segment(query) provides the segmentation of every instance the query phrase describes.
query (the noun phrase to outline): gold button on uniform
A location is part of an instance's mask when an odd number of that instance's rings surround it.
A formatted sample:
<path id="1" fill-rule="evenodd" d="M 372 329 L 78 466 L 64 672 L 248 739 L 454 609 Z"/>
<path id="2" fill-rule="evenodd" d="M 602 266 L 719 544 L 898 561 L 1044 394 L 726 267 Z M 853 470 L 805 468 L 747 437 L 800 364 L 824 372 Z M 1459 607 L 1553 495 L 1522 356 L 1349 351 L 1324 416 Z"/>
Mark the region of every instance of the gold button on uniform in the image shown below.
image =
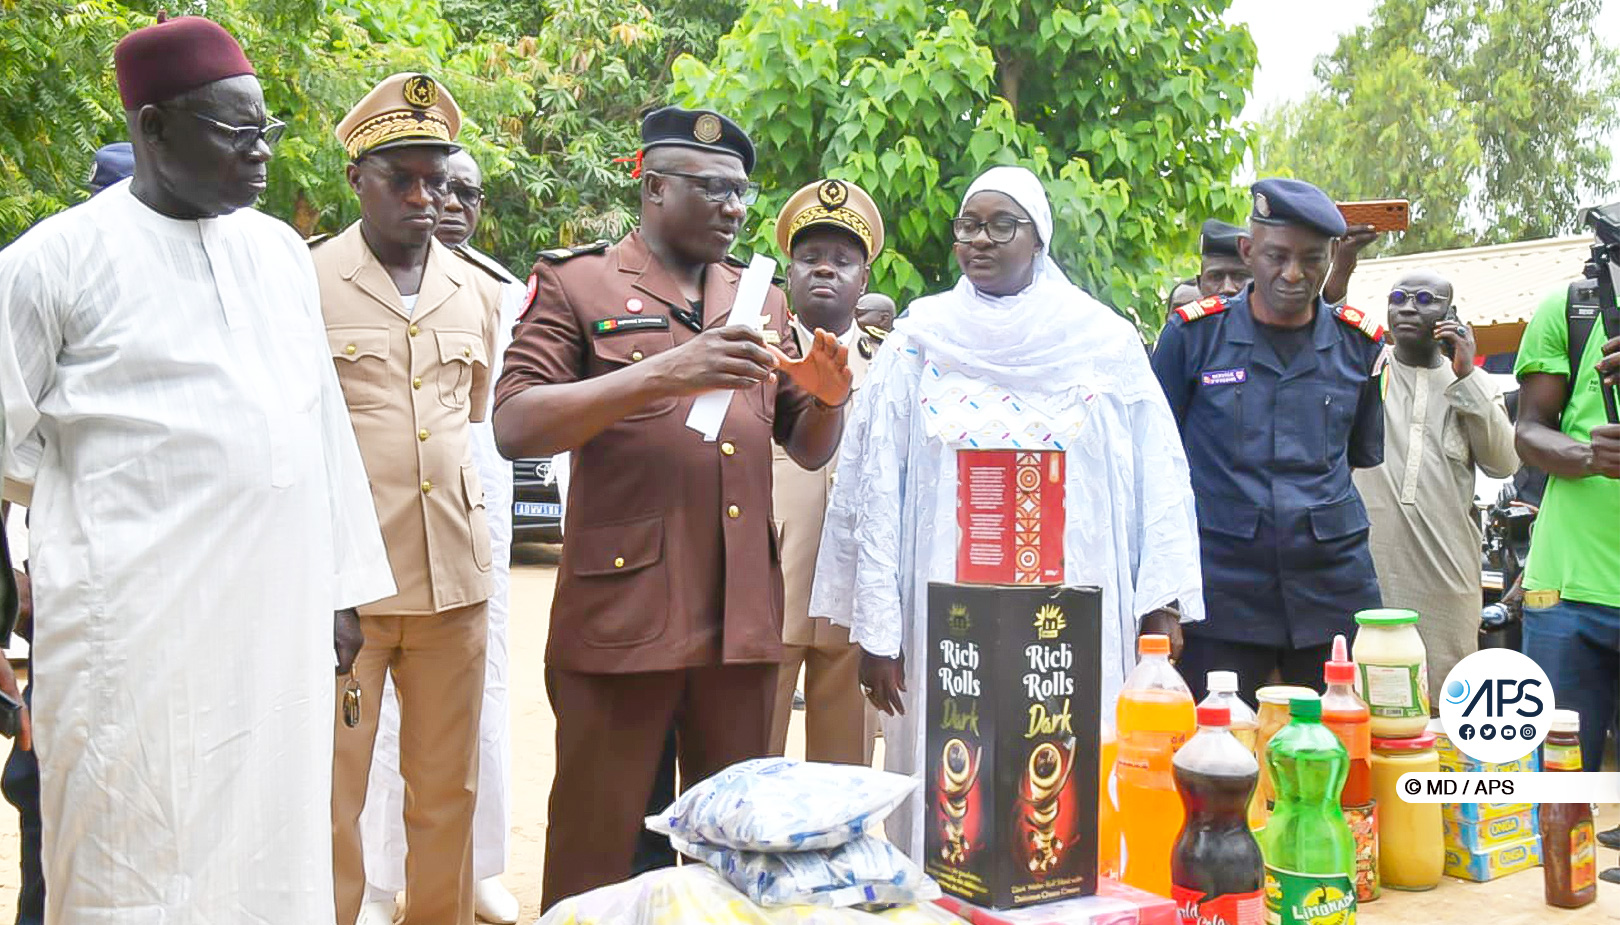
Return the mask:
<path id="1" fill-rule="evenodd" d="M 421 484 L 421 491 L 425 494 L 430 493 L 432 489 L 432 484 L 430 480 L 424 480 Z"/>
<path id="2" fill-rule="evenodd" d="M 463 351 L 463 355 L 469 358 L 472 354 L 470 347 L 464 347 Z"/>
<path id="3" fill-rule="evenodd" d="M 357 351 L 356 345 L 352 344 L 347 344 L 344 349 L 344 354 L 353 356 Z"/>
<path id="4" fill-rule="evenodd" d="M 417 336 L 419 333 L 419 327 L 413 324 L 408 329 L 408 334 L 413 337 Z"/>
<path id="5" fill-rule="evenodd" d="M 413 389 L 420 389 L 422 386 L 422 379 L 419 377 L 417 377 L 412 379 L 412 385 Z"/>
<path id="6" fill-rule="evenodd" d="M 420 429 L 417 435 L 420 441 L 426 441 L 430 435 L 428 429 Z"/>
<path id="7" fill-rule="evenodd" d="M 740 517 L 741 511 L 740 507 L 734 504 L 728 507 L 727 514 L 729 518 L 734 519 Z"/>
<path id="8" fill-rule="evenodd" d="M 638 362 L 644 358 L 643 352 L 639 350 L 633 350 L 630 357 L 633 362 Z"/>
<path id="9" fill-rule="evenodd" d="M 728 441 L 721 444 L 720 449 L 723 455 L 728 456 L 733 456 L 736 452 L 736 448 L 734 444 Z"/>
<path id="10" fill-rule="evenodd" d="M 624 567 L 626 560 L 622 557 L 616 557 L 614 560 L 614 564 L 615 568 L 620 568 Z"/>

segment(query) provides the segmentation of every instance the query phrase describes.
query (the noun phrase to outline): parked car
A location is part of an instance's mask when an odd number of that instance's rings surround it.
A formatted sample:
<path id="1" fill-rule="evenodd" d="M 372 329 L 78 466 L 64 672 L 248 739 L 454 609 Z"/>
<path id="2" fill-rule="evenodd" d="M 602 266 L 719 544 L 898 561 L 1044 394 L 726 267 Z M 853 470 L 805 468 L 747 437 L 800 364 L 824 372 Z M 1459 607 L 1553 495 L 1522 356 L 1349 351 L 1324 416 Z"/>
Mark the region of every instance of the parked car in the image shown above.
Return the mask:
<path id="1" fill-rule="evenodd" d="M 552 476 L 552 458 L 520 458 L 513 462 L 513 542 L 562 543 L 562 505 L 557 482 Z"/>

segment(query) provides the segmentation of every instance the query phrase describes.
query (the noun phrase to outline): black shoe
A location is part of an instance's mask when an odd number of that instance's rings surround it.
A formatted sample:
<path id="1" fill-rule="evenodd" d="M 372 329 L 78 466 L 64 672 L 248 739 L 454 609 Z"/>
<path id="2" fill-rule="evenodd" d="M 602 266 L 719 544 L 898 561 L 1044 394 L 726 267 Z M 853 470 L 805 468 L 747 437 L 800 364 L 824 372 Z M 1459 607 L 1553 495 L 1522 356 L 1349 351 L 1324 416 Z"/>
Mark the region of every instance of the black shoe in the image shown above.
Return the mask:
<path id="1" fill-rule="evenodd" d="M 1620 884 L 1620 868 L 1612 868 L 1602 871 L 1599 875 L 1599 880 L 1613 884 Z"/>
<path id="2" fill-rule="evenodd" d="M 1612 829 L 1600 832 L 1596 836 L 1598 843 L 1604 847 L 1613 850 L 1620 850 L 1620 825 Z"/>

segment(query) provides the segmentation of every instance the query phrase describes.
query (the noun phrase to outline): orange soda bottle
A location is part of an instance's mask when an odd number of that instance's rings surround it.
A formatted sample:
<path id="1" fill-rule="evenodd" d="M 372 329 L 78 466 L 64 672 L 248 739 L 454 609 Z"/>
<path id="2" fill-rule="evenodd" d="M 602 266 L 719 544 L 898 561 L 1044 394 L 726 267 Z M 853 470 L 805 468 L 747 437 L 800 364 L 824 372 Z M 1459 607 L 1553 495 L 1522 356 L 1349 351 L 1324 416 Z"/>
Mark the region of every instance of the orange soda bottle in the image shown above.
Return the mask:
<path id="1" fill-rule="evenodd" d="M 1099 874 L 1114 880 L 1119 880 L 1120 846 L 1120 834 L 1117 810 L 1113 790 L 1113 777 L 1117 754 L 1118 742 L 1113 723 L 1105 716 L 1101 720 L 1098 831 L 1099 854 L 1098 859 Z"/>
<path id="2" fill-rule="evenodd" d="M 1126 680 L 1116 707 L 1118 753 L 1115 765 L 1115 779 L 1122 839 L 1121 880 L 1130 885 L 1166 897 L 1171 895 L 1171 852 L 1184 823 L 1184 809 L 1175 786 L 1172 768 L 1173 756 L 1195 730 L 1195 705 L 1189 688 L 1169 660 L 1169 638 L 1151 633 L 1139 639 L 1139 661 Z"/>

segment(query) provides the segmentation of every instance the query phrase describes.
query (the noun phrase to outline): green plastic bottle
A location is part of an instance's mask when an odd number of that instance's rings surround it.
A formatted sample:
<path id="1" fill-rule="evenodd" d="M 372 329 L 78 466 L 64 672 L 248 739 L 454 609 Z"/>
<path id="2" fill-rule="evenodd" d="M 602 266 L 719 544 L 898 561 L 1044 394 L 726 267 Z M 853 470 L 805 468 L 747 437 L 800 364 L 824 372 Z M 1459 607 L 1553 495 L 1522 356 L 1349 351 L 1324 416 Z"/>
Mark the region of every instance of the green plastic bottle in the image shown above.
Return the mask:
<path id="1" fill-rule="evenodd" d="M 1348 753 L 1339 738 L 1321 722 L 1321 701 L 1317 696 L 1290 700 L 1291 721 L 1270 742 L 1266 760 L 1276 788 L 1276 806 L 1260 838 L 1266 869 L 1265 887 L 1268 921 L 1274 925 L 1354 925 L 1356 920 L 1355 861 L 1354 838 L 1340 810 L 1340 795 L 1348 773 Z"/>

